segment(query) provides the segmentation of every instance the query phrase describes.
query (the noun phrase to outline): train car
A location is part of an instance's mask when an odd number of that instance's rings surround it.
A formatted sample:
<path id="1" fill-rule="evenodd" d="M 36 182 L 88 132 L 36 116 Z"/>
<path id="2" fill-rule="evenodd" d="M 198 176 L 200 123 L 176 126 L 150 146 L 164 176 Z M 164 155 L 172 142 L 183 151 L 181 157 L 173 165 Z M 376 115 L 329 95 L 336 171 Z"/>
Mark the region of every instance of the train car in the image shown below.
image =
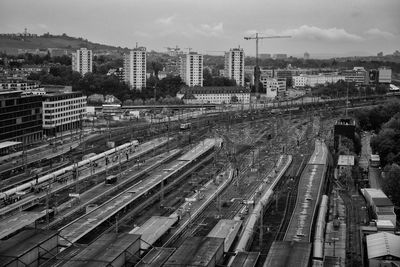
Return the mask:
<path id="1" fill-rule="evenodd" d="M 323 195 L 317 219 L 315 233 L 314 237 L 313 252 L 313 260 L 318 261 L 322 261 L 324 256 L 324 241 L 325 227 L 326 223 L 325 220 L 328 209 L 328 201 L 329 199 L 327 195 Z"/>
<path id="2" fill-rule="evenodd" d="M 189 123 L 181 123 L 180 126 L 180 130 L 187 130 L 191 128 L 191 123 L 187 122 Z"/>
<path id="3" fill-rule="evenodd" d="M 105 179 L 105 184 L 107 185 L 111 185 L 117 183 L 118 177 L 115 175 L 109 175 L 111 176 L 107 176 Z"/>
<path id="4" fill-rule="evenodd" d="M 65 182 L 69 179 L 73 179 L 77 177 L 80 173 L 89 168 L 93 168 L 106 158 L 114 159 L 123 153 L 133 153 L 139 144 L 139 140 L 133 140 L 133 141 L 123 144 L 115 148 L 110 149 L 104 152 L 90 157 L 79 162 L 62 168 L 56 171 L 52 172 L 10 189 L 0 193 L 0 206 L 10 204 L 10 200 L 14 200 L 14 196 L 17 192 L 30 191 L 39 192 L 44 190 L 47 188 L 50 181 L 60 182 L 61 183 Z"/>

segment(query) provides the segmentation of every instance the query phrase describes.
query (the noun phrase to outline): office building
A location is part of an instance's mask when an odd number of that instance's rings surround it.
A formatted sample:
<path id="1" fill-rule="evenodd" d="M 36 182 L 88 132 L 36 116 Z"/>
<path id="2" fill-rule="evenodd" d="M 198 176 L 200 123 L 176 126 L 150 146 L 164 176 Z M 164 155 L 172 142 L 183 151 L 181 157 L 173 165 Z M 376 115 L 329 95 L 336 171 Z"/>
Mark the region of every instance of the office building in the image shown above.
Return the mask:
<path id="1" fill-rule="evenodd" d="M 48 136 L 56 136 L 60 135 L 64 132 L 77 130 L 81 128 L 83 118 L 86 114 L 86 103 L 87 105 L 86 97 L 79 92 L 71 92 L 67 93 L 53 93 L 47 94 L 43 96 L 43 126 L 44 134 Z"/>
<path id="2" fill-rule="evenodd" d="M 224 76 L 230 79 L 232 79 L 236 81 L 236 85 L 240 86 L 244 86 L 244 53 L 243 49 L 239 48 L 232 48 L 234 49 L 230 49 L 230 51 L 225 53 L 225 61 Z"/>
<path id="3" fill-rule="evenodd" d="M 180 64 L 180 75 L 184 83 L 185 82 L 189 87 L 198 86 L 203 86 L 203 55 L 199 54 L 195 52 L 189 52 L 181 57 Z"/>
<path id="4" fill-rule="evenodd" d="M 345 81 L 348 82 L 353 82 L 360 85 L 364 85 L 369 83 L 369 75 L 367 71 L 362 67 L 354 67 L 353 70 L 346 70 L 341 72 L 341 74 L 345 77 Z"/>
<path id="5" fill-rule="evenodd" d="M 333 74 L 328 74 L 308 75 L 301 74 L 298 76 L 293 76 L 292 80 L 293 82 L 293 87 L 297 88 L 310 87 L 314 87 L 321 84 L 334 83 L 338 82 L 340 80 L 345 80 L 345 76 L 339 75 L 335 74 L 337 73 L 331 73 Z"/>
<path id="6" fill-rule="evenodd" d="M 378 83 L 387 83 L 387 84 L 391 83 L 392 70 L 390 68 L 382 67 L 378 69 Z"/>
<path id="7" fill-rule="evenodd" d="M 310 59 L 310 54 L 307 52 L 305 52 L 304 55 L 304 60 L 306 60 Z"/>
<path id="8" fill-rule="evenodd" d="M 25 144 L 30 144 L 42 140 L 42 96 L 22 96 L 22 91 L 6 91 L 0 91 L 0 141 L 15 141 L 22 142 Z"/>
<path id="9" fill-rule="evenodd" d="M 137 47 L 133 49 L 127 54 L 124 54 L 124 80 L 132 89 L 141 90 L 146 86 L 146 47 Z"/>
<path id="10" fill-rule="evenodd" d="M 72 70 L 80 73 L 82 76 L 89 72 L 92 72 L 92 67 L 93 63 L 92 58 L 92 51 L 87 49 L 88 48 L 82 48 L 73 53 L 72 54 Z"/>
<path id="11" fill-rule="evenodd" d="M 286 95 L 286 79 L 284 78 L 266 78 L 261 80 L 263 86 L 266 90 L 266 97 L 269 98 L 282 97 Z"/>

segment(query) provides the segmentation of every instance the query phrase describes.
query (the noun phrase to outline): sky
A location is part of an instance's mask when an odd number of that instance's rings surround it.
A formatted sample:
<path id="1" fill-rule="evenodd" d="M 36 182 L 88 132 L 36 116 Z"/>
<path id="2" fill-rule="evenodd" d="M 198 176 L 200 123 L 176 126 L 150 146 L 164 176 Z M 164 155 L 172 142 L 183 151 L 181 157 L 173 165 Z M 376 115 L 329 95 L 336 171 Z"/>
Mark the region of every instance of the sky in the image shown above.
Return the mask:
<path id="1" fill-rule="evenodd" d="M 255 40 L 244 40 L 244 36 L 254 36 L 257 31 L 260 36 L 291 35 L 286 39 L 264 39 L 259 42 L 259 53 L 283 53 L 301 57 L 306 50 L 313 57 L 329 56 L 374 55 L 381 51 L 388 54 L 400 49 L 400 0 L 394 0 L 180 0 L 0 0 L 0 33 L 10 33 L 23 32 L 26 27 L 30 33 L 42 34 L 47 32 L 85 38 L 91 41 L 112 45 L 133 48 L 137 43 L 149 50 L 166 51 L 166 47 L 178 46 L 186 52 L 190 48 L 201 53 L 220 55 L 231 48 L 241 46 L 247 55 L 255 55 Z"/>

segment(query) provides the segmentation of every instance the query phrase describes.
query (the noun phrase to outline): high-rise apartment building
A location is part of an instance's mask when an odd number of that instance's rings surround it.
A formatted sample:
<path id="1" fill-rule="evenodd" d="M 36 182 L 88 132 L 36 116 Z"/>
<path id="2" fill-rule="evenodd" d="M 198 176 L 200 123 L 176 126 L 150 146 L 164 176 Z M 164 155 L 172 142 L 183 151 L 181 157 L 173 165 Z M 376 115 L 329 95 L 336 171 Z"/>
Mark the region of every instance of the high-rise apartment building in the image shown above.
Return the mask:
<path id="1" fill-rule="evenodd" d="M 199 54 L 195 52 L 189 52 L 181 57 L 180 64 L 180 75 L 182 79 L 189 87 L 198 86 L 203 86 L 203 55 Z"/>
<path id="2" fill-rule="evenodd" d="M 92 55 L 93 57 L 92 51 L 85 48 L 81 48 L 74 53 L 72 53 L 72 70 L 75 71 L 79 72 L 82 76 L 89 72 L 92 72 L 92 64 L 93 66 Z"/>
<path id="3" fill-rule="evenodd" d="M 132 89 L 140 90 L 144 87 L 146 87 L 146 47 L 137 47 L 133 49 L 127 54 L 124 54 L 124 81 L 131 86 Z"/>
<path id="4" fill-rule="evenodd" d="M 240 86 L 244 86 L 244 53 L 243 49 L 239 48 L 232 48 L 234 49 L 230 49 L 230 51 L 225 53 L 225 61 L 224 76 L 228 78 L 233 79 L 235 80 L 237 85 Z"/>

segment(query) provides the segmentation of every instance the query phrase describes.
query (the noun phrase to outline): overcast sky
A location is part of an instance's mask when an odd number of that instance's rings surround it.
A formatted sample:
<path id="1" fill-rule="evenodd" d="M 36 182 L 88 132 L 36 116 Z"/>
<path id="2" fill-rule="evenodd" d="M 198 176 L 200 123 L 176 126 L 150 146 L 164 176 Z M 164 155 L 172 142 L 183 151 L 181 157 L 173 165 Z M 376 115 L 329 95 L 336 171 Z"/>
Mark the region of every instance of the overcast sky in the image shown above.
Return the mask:
<path id="1" fill-rule="evenodd" d="M 47 32 L 54 34 L 66 33 L 71 36 L 86 38 L 91 41 L 125 47 L 134 47 L 136 42 L 150 50 L 165 51 L 165 47 L 178 46 L 182 48 L 189 47 L 198 52 L 227 50 L 240 45 L 248 55 L 255 55 L 255 42 L 243 40 L 243 36 L 253 36 L 256 31 L 263 35 L 292 35 L 291 39 L 260 40 L 260 53 L 286 53 L 290 55 L 302 55 L 306 50 L 313 56 L 320 54 L 341 55 L 374 55 L 378 52 L 391 53 L 400 49 L 400 0 L 186 0 L 0 0 L 0 32 L 5 33 L 23 32 L 24 27 L 28 27 L 28 32 L 41 34 Z M 221 52 L 206 52 L 217 55 Z"/>

